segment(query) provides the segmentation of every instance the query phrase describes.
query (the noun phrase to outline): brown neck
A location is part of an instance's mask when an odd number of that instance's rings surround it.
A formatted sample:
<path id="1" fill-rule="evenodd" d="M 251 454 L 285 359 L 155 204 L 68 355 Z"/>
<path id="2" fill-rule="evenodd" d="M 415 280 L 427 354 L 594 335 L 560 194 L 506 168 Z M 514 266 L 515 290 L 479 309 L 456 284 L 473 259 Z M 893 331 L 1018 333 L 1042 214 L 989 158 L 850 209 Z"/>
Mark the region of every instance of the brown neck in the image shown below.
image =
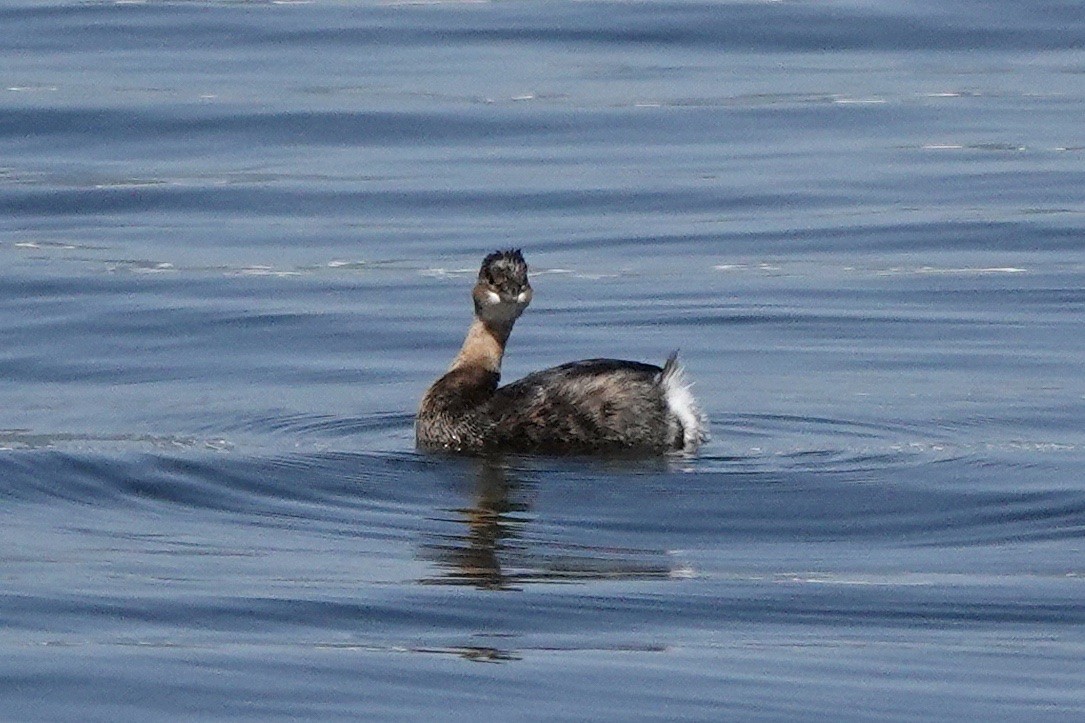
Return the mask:
<path id="1" fill-rule="evenodd" d="M 451 365 L 450 370 L 471 366 L 480 368 L 500 374 L 501 364 L 505 347 L 514 322 L 500 323 L 484 322 L 476 317 L 469 329 L 461 350 Z"/>

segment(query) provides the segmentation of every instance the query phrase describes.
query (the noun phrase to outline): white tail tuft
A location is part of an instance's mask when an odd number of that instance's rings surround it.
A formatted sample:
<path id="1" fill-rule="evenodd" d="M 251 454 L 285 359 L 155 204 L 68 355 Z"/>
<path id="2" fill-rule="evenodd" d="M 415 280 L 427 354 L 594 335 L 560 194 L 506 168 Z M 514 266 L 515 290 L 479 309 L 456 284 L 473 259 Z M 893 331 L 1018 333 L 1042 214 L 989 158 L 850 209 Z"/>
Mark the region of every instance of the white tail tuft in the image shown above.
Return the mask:
<path id="1" fill-rule="evenodd" d="M 684 370 L 677 360 L 677 352 L 673 352 L 667 361 L 660 376 L 660 381 L 667 406 L 681 428 L 683 437 L 683 452 L 693 452 L 709 438 L 707 417 L 701 410 L 691 392 L 691 384 L 687 381 Z"/>

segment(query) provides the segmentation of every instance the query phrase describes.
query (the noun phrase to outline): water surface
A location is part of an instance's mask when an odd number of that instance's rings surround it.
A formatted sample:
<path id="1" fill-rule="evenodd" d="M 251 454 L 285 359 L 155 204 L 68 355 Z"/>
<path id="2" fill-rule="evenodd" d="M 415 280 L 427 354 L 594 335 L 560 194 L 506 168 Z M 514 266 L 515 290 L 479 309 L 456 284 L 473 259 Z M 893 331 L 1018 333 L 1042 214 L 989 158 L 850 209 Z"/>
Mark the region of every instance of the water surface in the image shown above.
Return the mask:
<path id="1" fill-rule="evenodd" d="M 1085 556 L 1085 245 L 1083 241 L 1085 20 L 1075 3 L 951 3 L 589 2 L 445 3 L 13 2 L 0 11 L 0 650 L 0 714 L 17 720 L 232 718 L 778 719 L 782 718 L 1064 720 L 1085 716 Z M 411 420 L 420 395 L 454 355 L 470 316 L 469 289 L 485 252 L 521 246 L 532 266 L 535 301 L 514 331 L 504 377 L 581 357 L 614 356 L 658 363 L 678 347 L 714 430 L 701 456 L 642 462 L 520 457 L 461 459 L 415 453 Z"/>

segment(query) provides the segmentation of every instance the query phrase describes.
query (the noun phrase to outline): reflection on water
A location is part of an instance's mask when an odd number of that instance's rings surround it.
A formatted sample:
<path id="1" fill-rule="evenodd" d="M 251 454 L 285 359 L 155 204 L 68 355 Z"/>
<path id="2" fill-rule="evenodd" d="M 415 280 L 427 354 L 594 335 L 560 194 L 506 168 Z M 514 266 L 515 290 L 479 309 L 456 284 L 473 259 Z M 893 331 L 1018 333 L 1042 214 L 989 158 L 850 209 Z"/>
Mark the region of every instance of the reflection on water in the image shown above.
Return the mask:
<path id="1" fill-rule="evenodd" d="M 423 556 L 439 564 L 444 570 L 442 577 L 422 580 L 429 584 L 463 584 L 488 589 L 510 589 L 523 580 L 522 576 L 505 569 L 513 558 L 524 558 L 528 546 L 523 539 L 524 530 L 530 520 L 528 503 L 516 498 L 524 487 L 509 476 L 507 467 L 498 460 L 478 460 L 473 495 L 469 506 L 447 511 L 457 515 L 457 521 L 467 526 L 463 532 L 440 535 L 435 541 L 423 544 Z"/>
<path id="2" fill-rule="evenodd" d="M 421 579 L 422 584 L 464 585 L 493 590 L 515 590 L 532 583 L 566 583 L 596 580 L 638 580 L 665 579 L 679 575 L 664 551 L 582 545 L 547 539 L 531 531 L 530 494 L 533 484 L 517 473 L 517 469 L 500 456 L 474 459 L 468 469 L 475 476 L 470 505 L 444 511 L 455 515 L 456 530 L 435 535 L 422 545 L 420 556 L 437 564 L 442 572 L 439 576 Z"/>
<path id="3" fill-rule="evenodd" d="M 411 652 L 438 654 L 451 654 L 473 662 L 503 663 L 521 660 L 522 656 L 513 652 L 496 648 L 479 646 L 467 646 L 463 647 L 445 649 L 441 648 L 421 648 L 415 649 Z"/>

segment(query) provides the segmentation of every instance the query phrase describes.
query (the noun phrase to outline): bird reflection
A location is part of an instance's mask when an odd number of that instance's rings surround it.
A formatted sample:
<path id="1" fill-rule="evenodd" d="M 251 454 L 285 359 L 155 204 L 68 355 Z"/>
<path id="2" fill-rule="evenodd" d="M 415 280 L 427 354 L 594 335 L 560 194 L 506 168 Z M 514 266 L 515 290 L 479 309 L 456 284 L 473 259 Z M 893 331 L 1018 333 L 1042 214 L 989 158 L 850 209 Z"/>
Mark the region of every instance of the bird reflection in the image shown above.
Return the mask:
<path id="1" fill-rule="evenodd" d="M 489 590 L 516 590 L 529 583 L 564 583 L 622 579 L 656 579 L 674 577 L 671 561 L 664 551 L 582 545 L 542 540 L 527 534 L 533 518 L 530 511 L 531 484 L 517 477 L 515 470 L 500 458 L 475 459 L 471 505 L 446 511 L 453 513 L 459 529 L 451 534 L 441 534 L 422 544 L 421 556 L 436 563 L 442 572 L 439 576 L 421 579 L 422 584 L 466 585 Z"/>
<path id="2" fill-rule="evenodd" d="M 519 485 L 510 481 L 507 468 L 501 459 L 479 459 L 471 506 L 454 510 L 466 527 L 466 534 L 444 536 L 440 541 L 425 545 L 426 556 L 445 567 L 445 574 L 442 578 L 423 580 L 428 583 L 467 584 L 487 589 L 508 589 L 513 587 L 513 578 L 502 569 L 501 555 L 523 546 L 519 539 L 527 522 L 528 503 L 513 499 Z"/>

